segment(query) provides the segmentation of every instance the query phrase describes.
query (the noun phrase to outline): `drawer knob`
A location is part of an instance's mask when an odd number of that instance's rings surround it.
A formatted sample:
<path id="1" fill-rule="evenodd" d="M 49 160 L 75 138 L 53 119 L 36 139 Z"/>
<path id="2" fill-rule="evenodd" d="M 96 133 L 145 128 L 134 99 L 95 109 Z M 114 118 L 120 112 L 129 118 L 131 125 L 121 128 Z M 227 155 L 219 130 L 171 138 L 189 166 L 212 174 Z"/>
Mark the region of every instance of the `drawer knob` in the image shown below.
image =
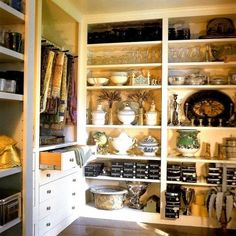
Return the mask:
<path id="1" fill-rule="evenodd" d="M 49 222 L 45 224 L 47 225 L 46 226 L 48 227 L 52 224 Z"/>
<path id="2" fill-rule="evenodd" d="M 51 190 L 47 190 L 47 194 L 50 194 L 51 192 Z"/>
<path id="3" fill-rule="evenodd" d="M 46 177 L 51 177 L 51 175 L 52 174 L 48 173 L 47 172 Z"/>
<path id="4" fill-rule="evenodd" d="M 72 196 L 75 196 L 77 194 L 74 192 L 73 191 Z"/>
<path id="5" fill-rule="evenodd" d="M 49 206 L 45 208 L 47 209 L 45 210 L 51 210 L 51 207 Z"/>
<path id="6" fill-rule="evenodd" d="M 72 206 L 72 210 L 76 209 L 75 208 L 75 206 Z"/>
<path id="7" fill-rule="evenodd" d="M 76 182 L 76 179 L 71 180 L 74 182 Z"/>
<path id="8" fill-rule="evenodd" d="M 72 158 L 68 161 L 73 162 L 75 160 Z"/>

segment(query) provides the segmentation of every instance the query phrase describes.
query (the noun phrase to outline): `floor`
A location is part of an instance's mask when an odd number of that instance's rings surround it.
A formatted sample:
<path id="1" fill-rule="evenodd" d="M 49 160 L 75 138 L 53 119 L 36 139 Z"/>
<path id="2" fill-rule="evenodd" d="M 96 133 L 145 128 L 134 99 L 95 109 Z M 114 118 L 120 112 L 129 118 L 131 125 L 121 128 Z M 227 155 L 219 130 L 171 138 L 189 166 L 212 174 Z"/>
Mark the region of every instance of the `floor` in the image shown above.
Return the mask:
<path id="1" fill-rule="evenodd" d="M 57 236 L 236 236 L 236 230 L 229 230 L 225 232 L 218 229 L 211 229 L 191 227 L 172 226 L 152 224 L 137 223 L 133 222 L 128 222 L 109 220 L 96 219 L 86 218 L 81 218 L 76 221 L 68 227 L 61 233 Z"/>

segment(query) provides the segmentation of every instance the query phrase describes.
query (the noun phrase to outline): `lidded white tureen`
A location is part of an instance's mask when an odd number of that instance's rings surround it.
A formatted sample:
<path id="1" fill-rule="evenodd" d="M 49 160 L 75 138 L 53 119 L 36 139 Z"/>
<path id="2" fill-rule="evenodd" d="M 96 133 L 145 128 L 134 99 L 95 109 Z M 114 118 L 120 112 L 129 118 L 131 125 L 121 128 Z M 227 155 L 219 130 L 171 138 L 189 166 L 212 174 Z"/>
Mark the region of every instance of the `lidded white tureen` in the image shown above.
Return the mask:
<path id="1" fill-rule="evenodd" d="M 129 125 L 133 122 L 135 118 L 135 114 L 134 109 L 133 111 L 127 102 L 123 110 L 120 110 L 118 113 L 118 119 L 125 125 Z"/>
<path id="2" fill-rule="evenodd" d="M 145 156 L 155 156 L 156 152 L 158 151 L 160 147 L 160 143 L 159 142 L 155 137 L 151 136 L 148 136 L 143 139 L 143 140 L 138 143 L 138 148 L 140 148 L 143 152 Z"/>

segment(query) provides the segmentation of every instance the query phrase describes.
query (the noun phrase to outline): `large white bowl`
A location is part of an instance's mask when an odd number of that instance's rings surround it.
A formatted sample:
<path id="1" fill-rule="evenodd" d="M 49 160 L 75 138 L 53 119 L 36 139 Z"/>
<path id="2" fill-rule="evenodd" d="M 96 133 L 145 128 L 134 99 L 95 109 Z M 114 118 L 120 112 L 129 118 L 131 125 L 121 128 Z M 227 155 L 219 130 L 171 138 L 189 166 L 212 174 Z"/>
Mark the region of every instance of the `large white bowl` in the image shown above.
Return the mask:
<path id="1" fill-rule="evenodd" d="M 112 82 L 117 85 L 122 85 L 126 83 L 128 79 L 128 75 L 127 72 L 113 72 L 110 79 L 111 79 Z"/>
<path id="2" fill-rule="evenodd" d="M 109 80 L 108 78 L 99 77 L 97 78 L 88 78 L 87 80 L 90 85 L 96 86 L 100 86 L 108 84 Z"/>

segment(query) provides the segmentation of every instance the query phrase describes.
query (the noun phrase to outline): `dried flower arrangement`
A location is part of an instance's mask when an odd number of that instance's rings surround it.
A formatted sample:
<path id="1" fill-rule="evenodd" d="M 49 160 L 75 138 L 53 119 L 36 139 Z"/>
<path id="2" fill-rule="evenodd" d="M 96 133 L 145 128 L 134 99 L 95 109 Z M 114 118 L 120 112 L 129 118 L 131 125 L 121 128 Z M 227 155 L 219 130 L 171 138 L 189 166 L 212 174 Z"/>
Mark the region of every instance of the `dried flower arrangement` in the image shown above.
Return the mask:
<path id="1" fill-rule="evenodd" d="M 140 108 L 144 107 L 143 106 L 144 101 L 148 101 L 147 100 L 152 98 L 152 95 L 150 91 L 138 91 L 132 94 L 129 94 L 128 97 L 130 99 L 133 101 L 138 103 Z"/>
<path id="2" fill-rule="evenodd" d="M 112 108 L 114 102 L 117 101 L 121 101 L 121 99 L 120 92 L 118 91 L 107 91 L 103 90 L 102 92 L 101 90 L 101 94 L 98 97 L 98 101 L 101 102 L 103 101 L 107 101 L 110 109 Z"/>

